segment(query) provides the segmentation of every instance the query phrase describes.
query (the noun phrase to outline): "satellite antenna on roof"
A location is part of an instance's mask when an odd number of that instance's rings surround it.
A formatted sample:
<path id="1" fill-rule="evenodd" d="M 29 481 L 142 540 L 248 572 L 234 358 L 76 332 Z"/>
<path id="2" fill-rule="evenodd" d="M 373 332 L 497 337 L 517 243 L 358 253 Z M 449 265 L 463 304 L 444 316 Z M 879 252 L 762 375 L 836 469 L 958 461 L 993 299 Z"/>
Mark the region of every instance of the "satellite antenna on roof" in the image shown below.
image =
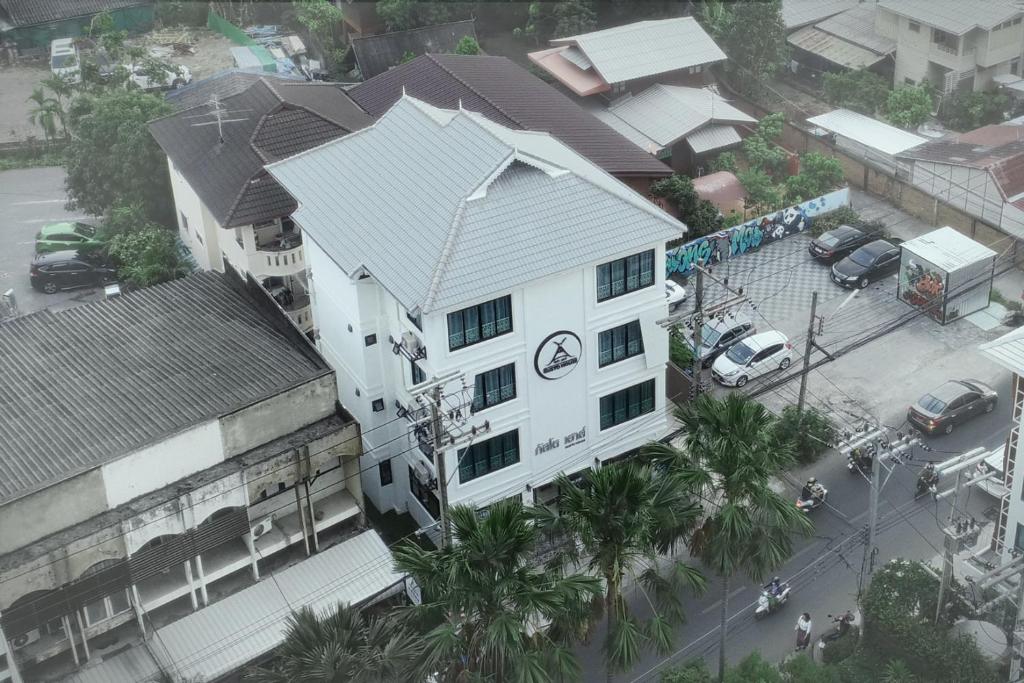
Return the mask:
<path id="1" fill-rule="evenodd" d="M 247 111 L 253 111 L 250 109 L 228 110 L 222 106 L 216 94 L 213 94 L 207 103 L 211 108 L 207 113 L 186 117 L 184 118 L 199 118 L 213 115 L 216 120 L 199 123 L 190 124 L 194 127 L 213 125 L 217 125 L 218 129 L 218 139 L 220 143 L 224 143 L 223 132 L 223 124 L 228 123 L 245 121 L 248 118 L 224 118 L 228 116 Z"/>

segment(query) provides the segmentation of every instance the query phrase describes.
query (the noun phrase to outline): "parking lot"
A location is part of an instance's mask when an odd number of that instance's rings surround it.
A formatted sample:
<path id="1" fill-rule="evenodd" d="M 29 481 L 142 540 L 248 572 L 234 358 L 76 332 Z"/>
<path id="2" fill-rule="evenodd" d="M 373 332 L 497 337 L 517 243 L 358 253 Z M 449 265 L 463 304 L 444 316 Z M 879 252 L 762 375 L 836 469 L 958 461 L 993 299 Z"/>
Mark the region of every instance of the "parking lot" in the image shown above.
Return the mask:
<path id="1" fill-rule="evenodd" d="M 34 254 L 34 240 L 36 232 L 45 224 L 67 220 L 81 220 L 85 222 L 94 222 L 92 218 L 80 213 L 65 210 L 64 173 L 63 168 L 35 168 L 0 172 L 0 237 L 4 241 L 0 252 L 0 291 L 14 290 L 20 313 L 27 313 L 47 308 L 55 310 L 71 307 L 83 302 L 99 300 L 102 291 L 98 289 L 83 289 L 47 295 L 32 289 L 29 282 L 29 266 Z"/>
<path id="2" fill-rule="evenodd" d="M 897 276 L 889 276 L 861 290 L 847 290 L 830 281 L 829 266 L 816 261 L 807 253 L 810 235 L 801 233 L 715 266 L 705 281 L 705 307 L 733 297 L 722 285 L 726 280 L 731 291 L 742 290 L 750 303 L 732 310 L 752 317 L 759 332 L 774 329 L 783 332 L 793 343 L 792 366 L 786 373 L 776 372 L 750 382 L 742 391 L 754 394 L 775 412 L 796 402 L 813 292 L 818 291 L 816 342 L 831 354 L 902 321 L 901 327 L 872 340 L 809 373 L 807 403 L 831 415 L 840 425 L 855 425 L 867 420 L 901 427 L 908 406 L 925 393 L 949 379 L 972 378 L 990 383 L 1005 398 L 997 413 L 977 420 L 979 427 L 970 432 L 984 435 L 979 445 L 996 445 L 1004 438 L 1006 419 L 998 419 L 1009 400 L 1010 375 L 980 354 L 976 347 L 1005 333 L 1010 329 L 1000 325 L 985 330 L 965 318 L 942 326 L 896 298 Z M 852 196 L 854 206 L 865 219 L 882 219 L 894 237 L 908 240 L 935 229 L 878 199 L 854 192 Z M 1024 286 L 1024 273 L 1013 267 L 995 279 L 995 287 L 1011 300 L 1019 297 Z M 765 387 L 786 375 L 792 376 L 786 384 L 764 391 Z M 826 357 L 816 348 L 811 355 L 812 363 Z M 993 429 L 986 431 L 979 424 L 991 421 Z M 716 392 L 738 391 L 717 386 Z M 691 277 L 689 301 L 693 301 Z M 958 443 L 961 438 L 945 437 Z"/>

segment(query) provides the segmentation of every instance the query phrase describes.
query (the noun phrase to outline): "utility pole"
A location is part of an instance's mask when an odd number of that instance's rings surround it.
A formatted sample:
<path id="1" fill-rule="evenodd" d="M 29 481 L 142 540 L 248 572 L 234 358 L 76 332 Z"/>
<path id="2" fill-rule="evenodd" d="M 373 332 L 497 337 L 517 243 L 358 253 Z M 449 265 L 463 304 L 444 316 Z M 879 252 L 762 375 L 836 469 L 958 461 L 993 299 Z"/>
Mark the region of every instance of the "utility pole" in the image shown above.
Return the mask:
<path id="1" fill-rule="evenodd" d="M 434 461 L 438 482 L 441 534 L 441 549 L 450 546 L 450 532 L 446 461 L 443 443 L 443 426 L 440 407 L 441 401 L 441 386 L 438 384 L 433 387 L 429 401 L 431 417 L 431 426 Z"/>
<path id="2" fill-rule="evenodd" d="M 805 347 L 805 351 L 798 398 L 798 414 L 802 417 L 805 399 L 808 377 L 810 370 L 810 362 L 811 352 L 814 346 L 814 339 L 816 323 L 816 310 L 818 298 L 818 291 L 813 291 L 812 296 L 811 307 Z"/>
<path id="3" fill-rule="evenodd" d="M 699 262 L 696 265 L 695 292 L 695 311 L 693 317 L 694 333 L 693 337 L 694 343 L 692 373 L 692 384 L 690 392 L 691 399 L 695 399 L 699 394 L 702 388 L 703 360 L 701 353 L 702 331 L 704 323 L 703 308 L 703 293 L 704 273 L 703 264 Z"/>
<path id="4" fill-rule="evenodd" d="M 1022 566 L 1020 574 L 1018 578 L 1019 583 L 1017 597 L 1017 612 L 1016 616 L 1010 644 L 1011 648 L 1011 656 L 1009 678 L 1010 683 L 1018 683 L 1021 679 L 1021 657 L 1020 649 L 1022 645 L 1021 640 L 1021 630 L 1024 625 L 1024 566 Z"/>

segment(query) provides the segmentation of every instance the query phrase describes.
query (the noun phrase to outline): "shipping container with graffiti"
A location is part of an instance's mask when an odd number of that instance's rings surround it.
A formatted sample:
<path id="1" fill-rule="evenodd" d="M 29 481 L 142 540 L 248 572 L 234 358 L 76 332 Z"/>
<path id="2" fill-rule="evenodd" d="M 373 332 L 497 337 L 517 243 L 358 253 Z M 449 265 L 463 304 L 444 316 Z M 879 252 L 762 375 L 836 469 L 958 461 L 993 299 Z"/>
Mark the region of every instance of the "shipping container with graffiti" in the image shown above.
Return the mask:
<path id="1" fill-rule="evenodd" d="M 699 238 L 666 252 L 666 276 L 691 274 L 698 262 L 713 264 L 729 258 L 733 258 L 770 243 L 809 229 L 815 217 L 835 210 L 849 204 L 849 188 L 842 188 L 813 199 L 743 223 L 719 232 Z"/>

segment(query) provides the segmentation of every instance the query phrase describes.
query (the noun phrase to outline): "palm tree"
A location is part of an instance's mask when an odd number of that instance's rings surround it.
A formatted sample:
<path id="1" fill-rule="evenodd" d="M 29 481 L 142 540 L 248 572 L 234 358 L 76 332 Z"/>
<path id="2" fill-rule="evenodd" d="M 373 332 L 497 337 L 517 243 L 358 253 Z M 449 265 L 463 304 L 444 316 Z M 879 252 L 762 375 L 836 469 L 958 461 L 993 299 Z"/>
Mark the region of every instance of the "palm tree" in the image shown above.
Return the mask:
<path id="1" fill-rule="evenodd" d="M 56 123 L 61 114 L 57 100 L 46 96 L 41 87 L 36 87 L 27 99 L 36 105 L 29 111 L 29 120 L 33 125 L 38 124 L 43 129 L 44 138 L 47 142 L 56 135 Z"/>
<path id="2" fill-rule="evenodd" d="M 566 575 L 536 567 L 534 557 L 541 535 L 521 501 L 503 501 L 491 506 L 484 518 L 469 506 L 453 506 L 450 514 L 454 543 L 443 549 L 426 549 L 408 541 L 394 550 L 396 569 L 413 577 L 421 589 L 423 604 L 403 609 L 405 618 L 424 632 L 425 650 L 420 671 L 421 678 L 436 674 L 439 680 L 519 680 L 539 683 L 578 678 L 580 667 L 569 647 L 573 635 L 579 633 L 578 623 L 585 618 L 590 601 L 600 592 L 599 580 L 579 574 Z"/>
<path id="3" fill-rule="evenodd" d="M 264 683 L 293 683 L 297 681 L 312 683 L 332 683 L 336 681 L 349 681 L 353 683 L 375 683 L 408 680 L 422 650 L 420 638 L 390 618 L 368 618 L 357 608 L 340 604 L 335 612 L 319 616 L 306 606 L 289 616 L 285 640 L 276 653 L 278 661 L 272 668 L 253 669 L 246 674 L 247 679 Z"/>
<path id="4" fill-rule="evenodd" d="M 41 86 L 49 90 L 53 93 L 56 104 L 56 114 L 61 124 L 65 140 L 68 136 L 68 131 L 66 123 L 66 114 L 65 101 L 70 99 L 74 90 L 73 84 L 67 79 L 56 74 L 52 74 L 41 82 Z"/>
<path id="5" fill-rule="evenodd" d="M 725 673 L 728 602 L 731 576 L 742 570 L 754 581 L 761 581 L 793 554 L 793 534 L 809 534 L 813 525 L 789 500 L 769 489 L 769 479 L 793 462 L 792 453 L 773 437 L 774 418 L 761 404 L 734 392 L 722 401 L 707 394 L 677 410 L 676 414 L 685 429 L 685 447 L 681 449 L 668 444 L 654 443 L 644 447 L 643 452 L 686 481 L 694 492 L 709 504 L 709 514 L 689 539 L 689 549 L 721 578 L 721 612 L 718 680 L 722 681 Z"/>
<path id="6" fill-rule="evenodd" d="M 535 514 L 541 526 L 555 533 L 568 533 L 571 542 L 565 544 L 563 553 L 553 561 L 564 566 L 577 566 L 584 563 L 604 580 L 604 612 L 608 621 L 604 648 L 607 676 L 610 681 L 614 672 L 627 669 L 637 662 L 644 647 L 653 646 L 660 654 L 666 654 L 671 646 L 672 625 L 684 620 L 679 589 L 703 590 L 704 580 L 699 571 L 679 561 L 669 559 L 667 568 L 659 566 L 659 554 L 670 553 L 699 520 L 700 509 L 689 496 L 682 480 L 675 474 L 656 476 L 651 467 L 630 463 L 609 466 L 587 472 L 578 484 L 563 475 L 556 479 L 561 495 L 557 513 L 540 507 Z M 635 581 L 649 602 L 653 615 L 645 624 L 634 616 L 621 592 L 627 575 Z"/>

